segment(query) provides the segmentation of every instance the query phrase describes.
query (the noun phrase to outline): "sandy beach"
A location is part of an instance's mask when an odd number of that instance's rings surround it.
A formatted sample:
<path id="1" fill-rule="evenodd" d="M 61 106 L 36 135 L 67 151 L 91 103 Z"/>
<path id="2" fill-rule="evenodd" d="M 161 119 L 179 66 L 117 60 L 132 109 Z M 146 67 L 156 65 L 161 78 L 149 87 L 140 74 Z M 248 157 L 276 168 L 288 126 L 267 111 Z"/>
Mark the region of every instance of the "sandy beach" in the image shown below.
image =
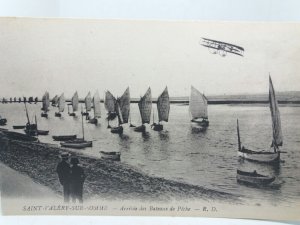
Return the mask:
<path id="1" fill-rule="evenodd" d="M 235 202 L 239 201 L 238 196 L 203 188 L 199 186 L 164 179 L 150 176 L 135 168 L 121 162 L 107 161 L 100 159 L 91 158 L 80 154 L 76 154 L 87 176 L 84 186 L 84 199 L 130 199 L 154 201 L 162 201 L 186 199 L 199 199 L 208 201 L 221 200 L 228 202 Z M 57 163 L 60 161 L 59 155 L 62 150 L 61 148 L 46 144 L 37 142 L 29 142 L 13 140 L 9 140 L 8 146 L 1 144 L 1 148 L 0 161 L 6 165 L 5 167 L 13 176 L 14 172 L 6 167 L 8 166 L 33 180 L 24 182 L 24 176 L 17 178 L 23 186 L 28 187 L 32 186 L 33 181 L 44 186 L 43 188 L 39 185 L 33 185 L 40 191 L 31 191 L 37 195 L 62 195 L 62 189 L 55 171 Z M 15 179 L 7 179 L 11 176 L 7 174 L 2 178 L 6 179 L 6 183 L 11 183 Z M 20 189 L 6 193 L 9 195 L 21 194 Z M 11 185 L 7 184 L 3 186 L 8 190 L 10 186 L 18 186 L 15 184 Z M 62 151 L 69 151 L 73 156 L 75 153 L 65 149 Z M 31 195 L 29 190 L 25 195 Z M 23 190 L 22 186 L 19 187 Z"/>

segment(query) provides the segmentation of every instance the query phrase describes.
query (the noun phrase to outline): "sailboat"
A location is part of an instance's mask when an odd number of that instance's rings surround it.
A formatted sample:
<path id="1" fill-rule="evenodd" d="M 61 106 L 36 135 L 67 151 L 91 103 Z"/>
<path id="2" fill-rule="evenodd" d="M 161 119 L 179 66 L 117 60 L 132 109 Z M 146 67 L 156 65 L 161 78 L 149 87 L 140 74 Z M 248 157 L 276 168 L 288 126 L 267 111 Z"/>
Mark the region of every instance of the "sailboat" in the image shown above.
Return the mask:
<path id="1" fill-rule="evenodd" d="M 50 101 L 49 98 L 49 93 L 46 91 L 42 98 L 42 108 L 43 112 L 41 113 L 41 117 L 45 117 L 48 118 L 48 114 L 47 113 L 49 110 Z"/>
<path id="2" fill-rule="evenodd" d="M 64 93 L 62 93 L 58 100 L 58 112 L 55 112 L 55 117 L 61 117 L 61 114 L 64 110 L 65 106 L 65 102 Z"/>
<path id="3" fill-rule="evenodd" d="M 83 138 L 78 138 L 71 140 L 63 142 L 60 143 L 62 147 L 66 147 L 71 148 L 80 149 L 88 147 L 92 147 L 92 141 L 86 141 L 85 138 L 84 134 L 84 130 L 83 115 L 82 116 L 82 132 Z"/>
<path id="4" fill-rule="evenodd" d="M 78 94 L 77 91 L 76 91 L 73 96 L 71 100 L 71 104 L 72 106 L 73 112 L 70 113 L 69 111 L 69 116 L 76 116 L 75 112 L 78 110 L 79 100 Z"/>
<path id="5" fill-rule="evenodd" d="M 192 117 L 191 123 L 192 122 L 193 122 L 203 127 L 208 127 L 209 125 L 207 107 L 207 101 L 206 97 L 195 88 L 192 85 L 191 87 L 191 93 L 189 103 L 189 110 Z"/>
<path id="6" fill-rule="evenodd" d="M 152 107 L 152 102 L 151 91 L 150 86 L 147 91 L 143 97 L 142 96 L 140 100 L 138 103 L 139 108 L 142 122 L 142 125 L 135 128 L 134 127 L 134 131 L 139 132 L 145 132 L 146 127 L 145 126 L 144 124 L 147 123 L 149 124 L 150 123 L 150 119 Z"/>
<path id="7" fill-rule="evenodd" d="M 51 105 L 55 107 L 57 106 L 59 98 L 58 95 L 55 95 L 51 101 Z"/>
<path id="8" fill-rule="evenodd" d="M 107 119 L 108 123 L 108 124 L 107 128 L 111 128 L 110 123 L 109 125 L 109 121 L 114 120 L 117 116 L 115 109 L 116 111 L 116 98 L 108 91 L 106 91 L 105 95 L 105 99 L 104 103 L 105 107 L 108 112 L 107 115 L 108 115 L 106 119 Z"/>
<path id="9" fill-rule="evenodd" d="M 123 128 L 121 125 L 125 123 L 128 123 L 130 110 L 130 96 L 129 87 L 128 87 L 120 98 L 117 99 L 115 105 L 115 111 L 117 115 L 118 119 L 118 126 L 116 127 L 112 127 L 111 130 L 112 133 L 117 133 L 122 134 L 123 132 Z"/>
<path id="10" fill-rule="evenodd" d="M 83 112 L 84 117 L 85 115 L 87 119 L 89 115 L 89 111 L 91 111 L 92 105 L 92 100 L 90 92 L 88 92 L 88 94 L 85 98 L 85 110 L 87 111 Z"/>
<path id="11" fill-rule="evenodd" d="M 94 95 L 92 100 L 93 104 L 94 118 L 89 119 L 89 122 L 93 124 L 98 124 L 98 118 L 101 118 L 100 100 L 100 97 L 98 91 L 96 91 L 96 93 Z"/>
<path id="12" fill-rule="evenodd" d="M 170 108 L 170 104 L 168 91 L 167 86 L 164 91 L 162 93 L 158 98 L 157 102 L 158 118 L 158 123 L 154 123 L 151 125 L 152 129 L 156 131 L 160 131 L 163 130 L 163 124 L 160 123 L 163 121 L 168 122 Z M 153 116 L 154 118 L 154 114 L 153 112 Z"/>
<path id="13" fill-rule="evenodd" d="M 269 99 L 271 115 L 272 120 L 273 138 L 272 143 L 270 147 L 272 151 L 255 151 L 247 149 L 243 146 L 241 145 L 238 119 L 237 122 L 238 146 L 238 156 L 244 159 L 251 161 L 259 162 L 264 163 L 278 163 L 280 160 L 280 153 L 283 152 L 279 150 L 279 147 L 283 145 L 283 140 L 281 126 L 280 114 L 279 112 L 278 103 L 276 97 L 275 92 L 272 81 L 270 75 L 269 77 Z"/>
<path id="14" fill-rule="evenodd" d="M 43 135 L 48 135 L 49 131 L 45 130 L 38 130 L 37 124 L 37 120 L 35 115 L 35 125 L 34 123 L 30 123 L 28 111 L 26 104 L 26 102 L 23 104 L 25 105 L 25 109 L 27 120 L 27 122 L 25 126 L 24 132 L 28 135 L 32 136 Z"/>
<path id="15" fill-rule="evenodd" d="M 2 118 L 0 114 L 0 125 L 2 126 L 6 125 L 7 121 L 7 119 L 6 118 Z"/>

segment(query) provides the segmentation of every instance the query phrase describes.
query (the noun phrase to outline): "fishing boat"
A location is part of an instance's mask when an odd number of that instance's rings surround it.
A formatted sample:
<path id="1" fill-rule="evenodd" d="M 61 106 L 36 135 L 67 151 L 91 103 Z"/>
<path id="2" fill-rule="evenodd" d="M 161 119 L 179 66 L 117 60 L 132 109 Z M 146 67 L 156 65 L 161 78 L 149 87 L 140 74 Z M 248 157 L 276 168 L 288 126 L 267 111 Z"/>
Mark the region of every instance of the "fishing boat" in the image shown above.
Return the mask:
<path id="1" fill-rule="evenodd" d="M 258 174 L 255 169 L 253 172 L 249 172 L 240 170 L 237 170 L 237 175 L 236 177 L 238 182 L 241 183 L 253 185 L 267 185 L 271 183 L 275 180 L 275 177 L 273 176 L 269 176 Z"/>
<path id="2" fill-rule="evenodd" d="M 116 151 L 110 152 L 100 151 L 101 158 L 106 160 L 119 161 L 120 161 L 120 159 L 121 153 L 119 152 L 114 152 Z"/>
<path id="3" fill-rule="evenodd" d="M 151 125 L 152 129 L 156 131 L 160 131 L 163 130 L 163 126 L 162 121 L 168 122 L 170 108 L 170 104 L 168 91 L 167 86 L 164 91 L 162 93 L 158 98 L 157 102 L 158 118 L 158 123 L 154 123 Z M 154 112 L 153 114 L 153 123 L 154 121 Z"/>
<path id="4" fill-rule="evenodd" d="M 66 141 L 64 142 L 60 142 L 61 146 L 64 147 L 79 149 L 82 149 L 88 147 L 92 147 L 92 141 L 86 141 L 85 139 L 84 132 L 83 115 L 82 116 L 82 132 L 83 136 L 82 138 L 78 138 L 71 140 Z"/>
<path id="5" fill-rule="evenodd" d="M 87 119 L 89 115 L 89 111 L 91 111 L 92 105 L 92 100 L 90 92 L 88 92 L 88 94 L 85 98 L 85 110 L 87 111 L 83 112 L 84 117 L 85 115 Z"/>
<path id="6" fill-rule="evenodd" d="M 42 109 L 40 109 L 44 112 L 41 113 L 41 117 L 43 117 L 48 118 L 48 114 L 47 113 L 49 110 L 50 101 L 49 98 L 49 93 L 46 91 L 42 98 Z"/>
<path id="7" fill-rule="evenodd" d="M 55 117 L 61 117 L 61 114 L 64 110 L 65 106 L 65 102 L 64 93 L 62 93 L 58 100 L 58 112 L 55 112 Z"/>
<path id="8" fill-rule="evenodd" d="M 109 122 L 113 120 L 117 117 L 116 110 L 116 102 L 117 102 L 115 97 L 108 91 L 106 91 L 105 96 L 105 98 L 104 105 L 107 111 L 107 116 L 106 121 L 107 119 L 108 124 L 107 128 L 111 128 Z"/>
<path id="9" fill-rule="evenodd" d="M 74 116 L 72 117 L 76 116 L 76 113 L 74 113 L 78 110 L 79 100 L 79 99 L 77 91 L 76 91 L 73 96 L 71 100 L 71 104 L 72 106 L 73 112 L 69 112 L 69 108 L 68 107 L 68 112 L 69 116 Z"/>
<path id="10" fill-rule="evenodd" d="M 208 127 L 209 125 L 208 117 L 207 104 L 207 100 L 205 96 L 195 88 L 192 85 L 191 88 L 191 93 L 189 103 L 189 110 L 192 117 L 192 118 L 191 122 L 196 123 L 196 124 L 201 126 L 202 127 Z"/>
<path id="11" fill-rule="evenodd" d="M 0 115 L 0 125 L 2 126 L 6 125 L 7 121 L 7 119 L 6 118 L 2 118 Z"/>
<path id="12" fill-rule="evenodd" d="M 278 163 L 280 160 L 280 153 L 283 151 L 280 151 L 279 146 L 282 146 L 283 142 L 283 140 L 281 126 L 280 114 L 278 104 L 276 97 L 275 92 L 272 81 L 270 75 L 269 78 L 269 99 L 271 115 L 272 122 L 273 138 L 272 143 L 269 150 L 267 151 L 256 151 L 248 149 L 241 145 L 241 144 L 238 119 L 237 122 L 238 146 L 238 156 L 242 158 L 247 160 L 252 161 L 263 163 Z"/>
<path id="13" fill-rule="evenodd" d="M 59 135 L 55 136 L 52 136 L 53 140 L 58 141 L 66 141 L 73 140 L 77 138 L 77 135 Z"/>
<path id="14" fill-rule="evenodd" d="M 54 107 L 56 107 L 58 103 L 59 98 L 58 95 L 55 95 L 51 101 L 51 105 Z"/>
<path id="15" fill-rule="evenodd" d="M 93 97 L 92 102 L 93 104 L 94 118 L 90 118 L 89 121 L 90 123 L 95 124 L 97 125 L 98 123 L 98 119 L 101 118 L 101 114 L 100 101 L 100 97 L 98 92 L 97 90 Z"/>
<path id="16" fill-rule="evenodd" d="M 138 104 L 140 113 L 142 122 L 142 125 L 139 126 L 134 128 L 134 131 L 139 132 L 145 132 L 146 128 L 144 124 L 147 123 L 149 124 L 150 123 L 150 119 L 152 107 L 152 104 L 151 91 L 150 86 L 143 97 L 142 96 Z"/>

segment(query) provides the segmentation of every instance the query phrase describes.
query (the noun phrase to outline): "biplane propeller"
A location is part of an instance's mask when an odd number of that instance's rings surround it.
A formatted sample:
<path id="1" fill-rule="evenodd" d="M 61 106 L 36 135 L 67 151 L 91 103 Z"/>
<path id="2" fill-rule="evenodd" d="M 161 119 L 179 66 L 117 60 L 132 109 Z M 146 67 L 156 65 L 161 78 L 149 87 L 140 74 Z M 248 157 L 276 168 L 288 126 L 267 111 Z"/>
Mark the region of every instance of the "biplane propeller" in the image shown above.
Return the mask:
<path id="1" fill-rule="evenodd" d="M 229 53 L 235 54 L 243 57 L 244 52 L 244 48 L 243 48 L 239 46 L 224 42 L 214 40 L 205 38 L 202 38 L 202 43 L 200 43 L 202 46 L 207 47 L 210 53 L 214 54 L 218 54 L 223 57 L 224 57 Z"/>

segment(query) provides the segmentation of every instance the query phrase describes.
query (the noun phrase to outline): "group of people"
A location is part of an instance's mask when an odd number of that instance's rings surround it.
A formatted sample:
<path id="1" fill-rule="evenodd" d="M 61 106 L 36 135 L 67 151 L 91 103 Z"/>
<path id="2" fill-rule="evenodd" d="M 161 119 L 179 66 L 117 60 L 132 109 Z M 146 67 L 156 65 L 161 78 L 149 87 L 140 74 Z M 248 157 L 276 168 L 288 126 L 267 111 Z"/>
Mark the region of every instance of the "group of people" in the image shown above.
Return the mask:
<path id="1" fill-rule="evenodd" d="M 77 201 L 78 199 L 79 203 L 83 203 L 83 186 L 85 178 L 85 174 L 83 168 L 79 166 L 79 162 L 78 158 L 74 157 L 71 158 L 70 163 L 68 162 L 69 160 L 70 155 L 67 153 L 62 153 L 61 156 L 61 162 L 58 163 L 56 170 L 60 182 L 63 187 L 64 202 L 69 203 L 71 198 L 73 203 L 76 203 L 76 199 Z"/>

